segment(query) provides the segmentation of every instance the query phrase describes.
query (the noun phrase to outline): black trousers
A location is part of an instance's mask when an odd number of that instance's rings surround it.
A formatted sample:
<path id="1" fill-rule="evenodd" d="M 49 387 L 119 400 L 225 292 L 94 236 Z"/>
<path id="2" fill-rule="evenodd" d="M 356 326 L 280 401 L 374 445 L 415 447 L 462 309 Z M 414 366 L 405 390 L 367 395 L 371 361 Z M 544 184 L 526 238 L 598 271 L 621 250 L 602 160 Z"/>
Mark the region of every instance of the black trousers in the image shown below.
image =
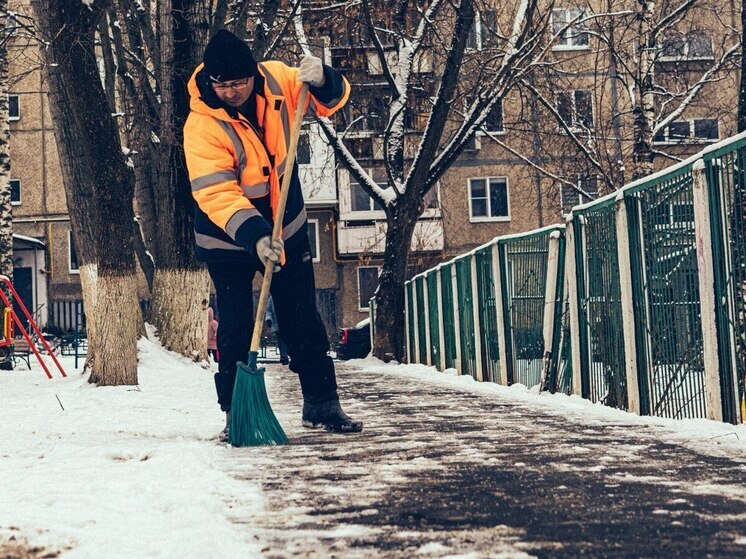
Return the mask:
<path id="1" fill-rule="evenodd" d="M 298 374 L 304 399 L 319 402 L 337 398 L 337 387 L 333 361 L 327 354 L 329 343 L 325 327 L 316 307 L 314 270 L 307 235 L 300 233 L 285 244 L 286 263 L 279 271 L 274 272 L 270 290 L 273 298 L 280 335 L 287 346 L 291 370 Z M 246 363 L 254 324 L 252 284 L 255 273 L 263 271 L 263 267 L 257 258 L 247 262 L 207 262 L 208 270 L 216 290 L 219 321 L 217 342 L 220 359 L 215 381 L 219 404 L 223 411 L 230 411 L 238 360 Z"/>

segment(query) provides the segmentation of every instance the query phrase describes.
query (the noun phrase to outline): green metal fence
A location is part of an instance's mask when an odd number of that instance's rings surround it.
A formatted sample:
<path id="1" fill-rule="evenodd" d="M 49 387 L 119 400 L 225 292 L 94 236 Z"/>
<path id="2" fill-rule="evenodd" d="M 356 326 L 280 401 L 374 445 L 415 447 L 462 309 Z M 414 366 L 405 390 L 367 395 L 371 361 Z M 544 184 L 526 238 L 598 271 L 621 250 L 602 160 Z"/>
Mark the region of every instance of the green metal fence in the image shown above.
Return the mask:
<path id="1" fill-rule="evenodd" d="M 417 330 L 415 320 L 415 312 L 414 308 L 415 304 L 414 299 L 414 289 L 412 283 L 406 283 L 405 290 L 407 317 L 407 339 L 408 351 L 407 355 L 409 364 L 417 362 L 416 355 L 415 339 Z"/>
<path id="2" fill-rule="evenodd" d="M 419 362 L 426 363 L 427 361 L 426 355 L 429 350 L 427 342 L 427 333 L 429 325 L 425 320 L 427 315 L 425 311 L 426 305 L 425 297 L 424 280 L 424 276 L 418 276 L 414 281 L 414 285 L 416 297 L 416 318 L 418 326 L 416 333 L 418 348 Z"/>
<path id="3" fill-rule="evenodd" d="M 438 275 L 437 270 L 430 270 L 425 277 L 426 287 L 428 299 L 428 326 L 430 334 L 430 345 L 429 349 L 430 355 L 430 364 L 440 368 L 441 362 L 441 345 L 440 336 L 442 315 L 438 301 Z"/>
<path id="4" fill-rule="evenodd" d="M 505 348 L 506 360 L 505 364 L 508 383 L 521 383 L 531 388 L 541 382 L 545 366 L 545 344 L 544 337 L 545 303 L 547 284 L 547 264 L 549 253 L 549 244 L 551 233 L 560 228 L 553 228 L 498 240 L 498 253 L 501 261 L 503 322 L 506 340 Z"/>
<path id="5" fill-rule="evenodd" d="M 482 354 L 483 380 L 495 382 L 499 379 L 499 355 L 495 291 L 493 252 L 493 246 L 487 246 L 476 251 L 474 256 L 476 261 L 478 289 L 478 305 L 480 329 L 482 333 Z"/>
<path id="6" fill-rule="evenodd" d="M 518 383 L 567 394 L 576 393 L 605 405 L 671 418 L 719 418 L 732 422 L 744 421 L 746 409 L 746 133 L 706 149 L 685 161 L 594 202 L 574 208 L 565 226 L 554 226 L 517 235 L 506 236 L 426 272 L 406 284 L 409 359 L 458 370 L 482 381 Z M 565 254 L 565 234 L 572 233 L 573 249 Z"/>
<path id="7" fill-rule="evenodd" d="M 559 352 L 559 360 L 556 374 L 553 379 L 550 376 L 550 382 L 547 387 L 548 391 L 563 393 L 568 395 L 572 394 L 572 387 L 573 372 L 570 329 L 569 314 L 569 303 L 566 298 L 561 305 L 562 313 L 560 323 L 560 337 L 558 342 Z"/>
<path id="8" fill-rule="evenodd" d="M 744 390 L 746 379 L 746 140 L 742 140 L 704 155 L 710 207 L 720 210 L 712 213 L 711 228 L 713 240 L 714 282 L 716 308 L 716 320 L 719 344 L 719 363 L 722 381 L 723 414 L 726 421 L 736 422 L 746 420 L 746 396 Z M 728 395 L 737 394 L 735 403 Z"/>
<path id="9" fill-rule="evenodd" d="M 626 375 L 619 266 L 615 212 L 615 202 L 612 198 L 574 213 L 573 224 L 578 242 L 580 258 L 576 260 L 577 276 L 584 280 L 578 282 L 579 316 L 579 342 L 581 354 L 581 368 L 583 395 L 595 402 L 601 402 L 609 406 L 627 409 Z"/>
<path id="10" fill-rule="evenodd" d="M 459 331 L 461 374 L 470 375 L 477 380 L 476 346 L 474 316 L 474 296 L 476 292 L 472 283 L 471 258 L 467 256 L 456 259 L 454 264 L 456 268 L 458 306 L 459 310 Z"/>
<path id="11" fill-rule="evenodd" d="M 451 369 L 456 368 L 457 362 L 457 334 L 454 307 L 454 300 L 452 276 L 453 270 L 452 263 L 436 269 L 442 292 L 442 303 L 444 336 L 445 364 L 446 368 Z"/>
<path id="12" fill-rule="evenodd" d="M 703 360 L 703 344 L 700 320 L 700 305 L 694 223 L 691 163 L 624 192 L 630 227 L 630 251 L 632 255 L 632 277 L 634 293 L 638 356 L 638 365 L 645 382 L 641 383 L 641 399 L 644 411 L 653 415 L 676 418 L 706 417 Z"/>

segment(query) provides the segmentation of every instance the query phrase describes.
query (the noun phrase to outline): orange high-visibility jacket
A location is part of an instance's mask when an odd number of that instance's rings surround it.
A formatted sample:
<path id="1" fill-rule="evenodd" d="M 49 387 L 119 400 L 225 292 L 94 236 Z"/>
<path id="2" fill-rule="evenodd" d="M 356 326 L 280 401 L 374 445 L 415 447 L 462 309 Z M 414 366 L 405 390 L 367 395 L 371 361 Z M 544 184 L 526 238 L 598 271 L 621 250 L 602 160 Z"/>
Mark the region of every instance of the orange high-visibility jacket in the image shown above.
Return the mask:
<path id="1" fill-rule="evenodd" d="M 244 116 L 221 102 L 211 89 L 202 65 L 198 66 L 188 84 L 191 111 L 184 127 L 184 147 L 193 196 L 197 203 L 195 210 L 195 236 L 198 258 L 205 260 L 245 258 L 255 253 L 255 244 L 261 237 L 271 234 L 271 225 L 260 212 L 259 202 L 269 197 L 271 219 L 275 219 L 282 175 L 285 171 L 286 156 L 290 141 L 290 132 L 301 87 L 297 79 L 298 70 L 275 60 L 260 63 L 254 81 L 257 120 L 260 130 L 256 130 Z M 350 92 L 348 81 L 329 66 L 324 66 L 325 84 L 320 88 L 310 87 L 306 109 L 320 116 L 330 116 L 347 102 Z M 306 233 L 306 213 L 297 170 L 294 166 L 283 223 L 282 236 L 286 241 L 298 232 Z"/>

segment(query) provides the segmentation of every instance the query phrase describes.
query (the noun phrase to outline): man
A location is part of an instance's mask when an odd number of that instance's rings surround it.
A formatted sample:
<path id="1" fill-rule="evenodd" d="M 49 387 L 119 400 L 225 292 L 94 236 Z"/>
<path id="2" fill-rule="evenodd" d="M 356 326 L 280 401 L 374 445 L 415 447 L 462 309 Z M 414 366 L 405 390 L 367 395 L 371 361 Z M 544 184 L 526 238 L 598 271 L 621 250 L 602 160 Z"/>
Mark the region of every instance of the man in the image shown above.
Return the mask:
<path id="1" fill-rule="evenodd" d="M 232 33 L 220 29 L 209 42 L 204 53 L 204 63 L 197 67 L 188 84 L 191 111 L 184 128 L 185 154 L 195 201 L 195 234 L 198 258 L 205 261 L 215 288 L 220 319 L 218 340 L 219 368 L 215 380 L 220 408 L 229 415 L 237 361 L 246 361 L 253 325 L 252 281 L 256 271 L 263 271 L 267 260 L 277 265 L 271 287 L 280 333 L 288 348 L 291 369 L 298 374 L 303 395 L 303 426 L 343 433 L 362 431 L 362 423 L 347 416 L 340 407 L 333 361 L 327 354 L 329 342 L 315 302 L 315 282 L 307 230 L 306 211 L 296 167 L 285 169 L 291 127 L 302 83 L 309 83 L 309 100 L 306 109 L 320 116 L 330 116 L 348 101 L 350 86 L 345 78 L 314 56 L 305 56 L 297 69 L 274 60 L 257 64 L 248 46 Z M 293 172 L 282 227 L 282 240 L 272 242 L 271 237 L 283 172 Z M 227 438 L 227 427 L 220 437 Z"/>

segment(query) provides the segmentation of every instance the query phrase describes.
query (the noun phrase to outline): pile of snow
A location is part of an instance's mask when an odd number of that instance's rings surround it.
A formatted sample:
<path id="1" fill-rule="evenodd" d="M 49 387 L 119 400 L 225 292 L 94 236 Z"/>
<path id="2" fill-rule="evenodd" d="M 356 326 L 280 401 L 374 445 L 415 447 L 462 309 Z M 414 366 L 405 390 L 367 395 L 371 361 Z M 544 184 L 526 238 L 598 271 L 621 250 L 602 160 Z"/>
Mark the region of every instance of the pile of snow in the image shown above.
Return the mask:
<path id="1" fill-rule="evenodd" d="M 30 372 L 23 365 L 13 371 L 0 371 L 0 423 L 4 428 L 0 443 L 0 541 L 19 531 L 34 545 L 46 545 L 50 549 L 72 548 L 64 557 L 247 557 L 259 555 L 247 533 L 231 522 L 227 511 L 238 515 L 237 505 L 262 510 L 261 492 L 248 481 L 237 481 L 220 469 L 231 449 L 214 440 L 225 420 L 215 403 L 213 371 L 163 350 L 159 345 L 144 339 L 139 342 L 139 387 L 97 387 L 87 382 L 87 376 L 73 369 L 73 358 L 61 358 L 69 377 L 62 380 L 55 369 L 55 380 L 48 380 L 36 362 Z M 234 495 L 241 495 L 240 503 L 233 503 Z"/>

